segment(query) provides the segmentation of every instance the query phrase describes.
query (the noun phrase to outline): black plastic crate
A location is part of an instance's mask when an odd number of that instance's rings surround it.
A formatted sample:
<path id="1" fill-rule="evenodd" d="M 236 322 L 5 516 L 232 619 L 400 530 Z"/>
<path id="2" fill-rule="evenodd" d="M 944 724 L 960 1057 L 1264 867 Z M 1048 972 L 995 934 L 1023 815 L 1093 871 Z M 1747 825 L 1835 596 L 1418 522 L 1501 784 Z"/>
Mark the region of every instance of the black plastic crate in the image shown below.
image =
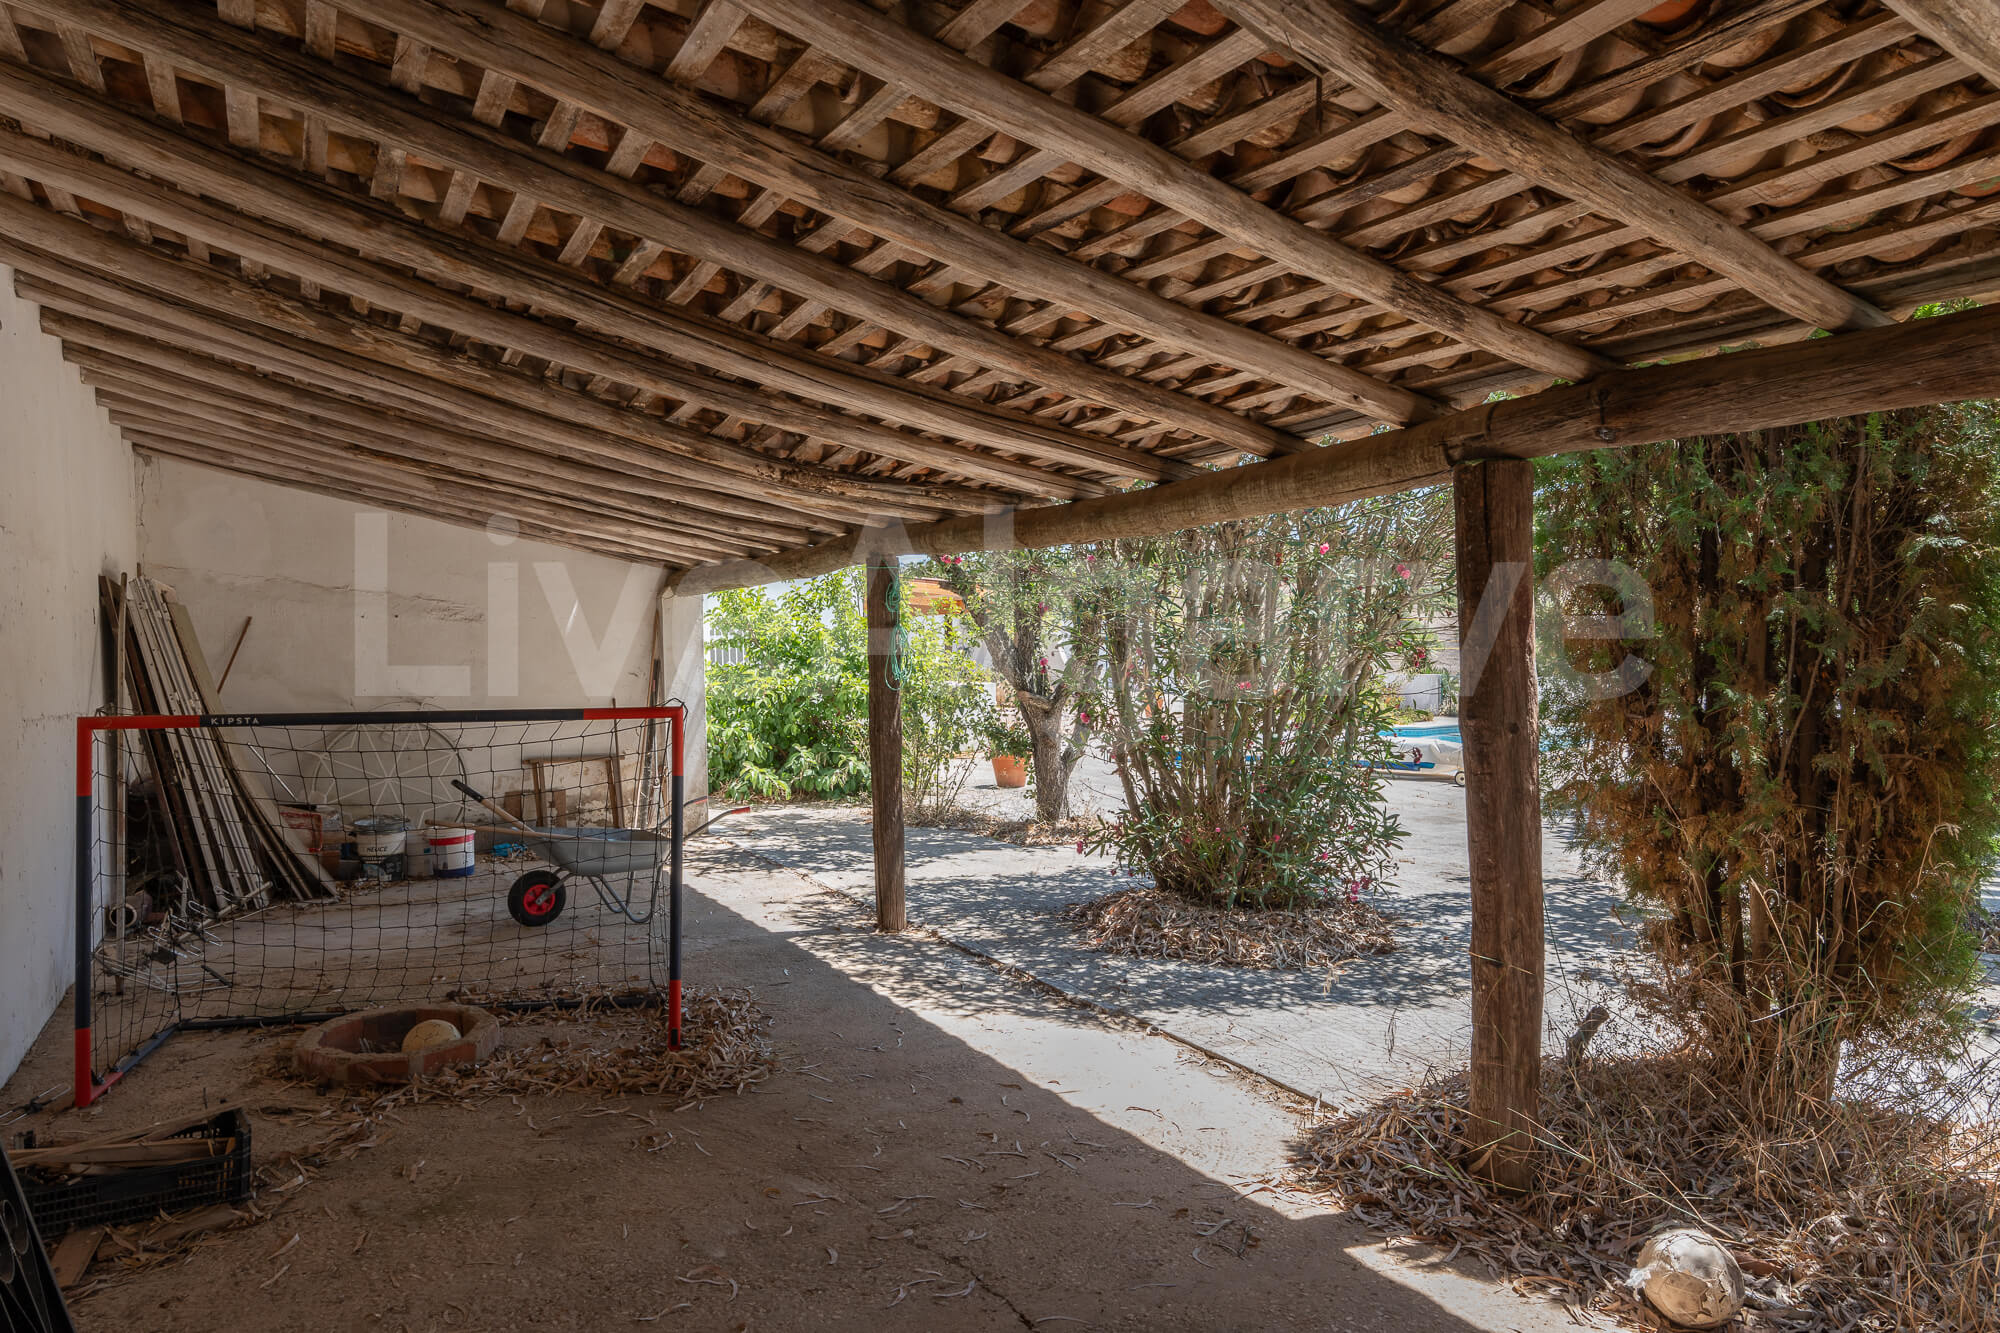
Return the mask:
<path id="1" fill-rule="evenodd" d="M 23 1197 L 23 1191 L 4 1149 L 0 1149 L 0 1328 L 12 1333 L 74 1333 L 74 1327 L 68 1314 L 49 1261 Z"/>
<path id="2" fill-rule="evenodd" d="M 235 1148 L 219 1156 L 183 1163 L 138 1167 L 74 1178 L 28 1166 L 20 1167 L 21 1182 L 37 1226 L 47 1235 L 59 1235 L 82 1226 L 127 1224 L 146 1221 L 164 1212 L 173 1213 L 220 1203 L 236 1203 L 247 1197 L 252 1184 L 250 1120 L 240 1108 L 227 1108 L 200 1125 L 167 1137 L 174 1139 L 235 1139 Z"/>

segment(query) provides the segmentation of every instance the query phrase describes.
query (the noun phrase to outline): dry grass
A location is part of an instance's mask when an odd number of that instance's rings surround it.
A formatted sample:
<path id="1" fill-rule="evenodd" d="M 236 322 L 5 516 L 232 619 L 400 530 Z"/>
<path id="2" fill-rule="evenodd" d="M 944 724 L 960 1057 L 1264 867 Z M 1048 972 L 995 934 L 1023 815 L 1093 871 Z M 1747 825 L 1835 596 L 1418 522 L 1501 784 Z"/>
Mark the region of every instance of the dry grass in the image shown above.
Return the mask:
<path id="1" fill-rule="evenodd" d="M 1395 951 L 1395 920 L 1365 902 L 1299 910 L 1224 910 L 1194 904 L 1151 886 L 1137 886 L 1064 908 L 1063 916 L 1085 933 L 1089 947 L 1116 954 L 1275 970 L 1309 970 L 1332 966 L 1358 956 Z"/>
<path id="2" fill-rule="evenodd" d="M 1666 1225 L 1700 1225 L 1725 1242 L 1743 1266 L 1750 1295 L 1747 1327 L 1808 1333 L 1887 1330 L 1963 1333 L 2000 1328 L 2000 1130 L 1991 1119 L 1959 1119 L 1973 1110 L 1959 1088 L 1949 1115 L 1846 1101 L 1776 1127 L 1755 1124 L 1714 1091 L 1693 1057 L 1655 1054 L 1588 1062 L 1573 1076 L 1552 1061 L 1545 1082 L 1545 1165 L 1540 1190 L 1522 1197 L 1491 1190 L 1464 1175 L 1458 1161 L 1467 1095 L 1464 1075 L 1443 1076 L 1317 1126 L 1298 1149 L 1299 1183 L 1379 1228 L 1482 1259 L 1517 1287 L 1540 1290 L 1650 1329 L 1665 1325 L 1621 1284 L 1647 1234 Z"/>
<path id="3" fill-rule="evenodd" d="M 593 1003 L 555 1018 L 548 1012 L 501 1016 L 504 1025 L 560 1028 L 531 1045 L 506 1046 L 476 1066 L 379 1092 L 346 1096 L 319 1106 L 265 1106 L 252 1108 L 259 1117 L 283 1125 L 325 1127 L 304 1145 L 257 1163 L 252 1197 L 234 1208 L 221 1206 L 106 1232 L 86 1281 L 65 1294 L 71 1305 L 127 1275 L 183 1259 L 218 1233 L 262 1223 L 290 1205 L 296 1195 L 332 1165 L 379 1146 L 396 1133 L 396 1111 L 413 1104 L 443 1102 L 477 1107 L 494 1101 L 571 1094 L 658 1099 L 667 1113 L 716 1097 L 743 1093 L 776 1072 L 776 1058 L 767 1036 L 768 1019 L 745 994 L 698 989 L 686 993 L 682 1050 L 668 1048 L 665 1012 L 658 1009 L 623 1009 Z M 678 1141 L 650 1108 L 612 1104 L 583 1115 L 622 1115 L 639 1124 L 633 1147 L 655 1152 Z M 264 1071 L 300 1090 L 312 1088 L 292 1074 L 287 1054 Z M 523 1109 L 530 1130 L 536 1128 L 532 1113 Z"/>

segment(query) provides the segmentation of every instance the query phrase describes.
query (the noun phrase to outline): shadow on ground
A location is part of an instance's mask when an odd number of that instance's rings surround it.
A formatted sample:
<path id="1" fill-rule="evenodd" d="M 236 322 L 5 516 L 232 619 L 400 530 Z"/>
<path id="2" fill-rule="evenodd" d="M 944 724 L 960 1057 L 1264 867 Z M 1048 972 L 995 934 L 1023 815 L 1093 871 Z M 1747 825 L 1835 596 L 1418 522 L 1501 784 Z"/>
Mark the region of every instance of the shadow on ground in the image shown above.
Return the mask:
<path id="1" fill-rule="evenodd" d="M 636 1325 L 705 1330 L 1265 1329 L 1426 1330 L 1569 1328 L 1565 1316 L 1449 1270 L 1385 1259 L 1353 1222 L 1244 1184 L 1276 1169 L 1298 1121 L 1252 1085 L 1157 1039 L 1058 1004 L 929 939 L 874 935 L 859 909 L 713 845 L 695 856 L 687 969 L 691 983 L 745 986 L 770 1013 L 783 1072 L 755 1091 L 688 1107 L 639 1096 L 606 1103 L 574 1095 L 404 1107 L 371 1150 L 331 1164 L 308 1185 L 265 1198 L 272 1221 L 216 1237 L 183 1263 L 128 1276 L 77 1310 L 79 1328 L 93 1330 L 608 1329 Z M 253 1109 L 262 1154 L 277 1109 L 327 1105 L 322 1095 L 268 1076 L 269 1033 L 181 1036 L 91 1112 L 57 1118 L 56 1133 L 107 1132 L 233 1095 Z M 6 1095 L 62 1064 L 59 1019 Z"/>
<path id="2" fill-rule="evenodd" d="M 1133 1015 L 1310 1096 L 1336 1103 L 1362 1097 L 1462 1058 L 1469 1038 L 1469 882 L 1465 865 L 1462 793 L 1444 783 L 1392 783 L 1388 794 L 1408 830 L 1395 883 L 1377 902 L 1401 920 L 1397 953 L 1353 959 L 1327 972 L 1278 972 L 1121 957 L 1089 950 L 1059 914 L 1063 905 L 1109 893 L 1125 882 L 1109 859 L 1064 848 L 1020 847 L 959 830 L 914 827 L 908 834 L 907 872 L 910 919 L 1075 996 Z M 1567 841 L 1551 828 L 1544 837 L 1550 1031 L 1558 1038 L 1608 992 L 1599 979 L 1613 969 L 1628 940 L 1616 892 L 1584 873 Z M 872 842 L 864 811 L 852 806 L 764 807 L 729 829 L 731 843 L 839 890 L 872 895 Z"/>

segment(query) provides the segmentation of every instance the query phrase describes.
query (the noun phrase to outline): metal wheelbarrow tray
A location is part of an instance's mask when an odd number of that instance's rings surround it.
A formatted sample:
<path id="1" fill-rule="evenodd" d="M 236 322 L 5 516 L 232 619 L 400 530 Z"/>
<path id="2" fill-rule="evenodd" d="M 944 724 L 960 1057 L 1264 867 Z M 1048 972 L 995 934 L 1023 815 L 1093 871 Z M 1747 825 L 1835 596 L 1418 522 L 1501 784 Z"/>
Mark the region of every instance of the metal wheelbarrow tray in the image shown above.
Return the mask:
<path id="1" fill-rule="evenodd" d="M 640 925 L 651 919 L 657 906 L 663 868 L 672 850 L 672 835 L 652 829 L 537 827 L 525 840 L 531 851 L 555 867 L 530 870 L 515 880 L 508 894 L 508 911 L 522 926 L 547 926 L 561 914 L 567 902 L 567 880 L 579 877 L 590 884 L 605 907 Z M 652 882 L 642 911 L 637 909 L 641 877 L 650 874 Z M 622 896 L 610 886 L 613 879 L 625 880 Z"/>

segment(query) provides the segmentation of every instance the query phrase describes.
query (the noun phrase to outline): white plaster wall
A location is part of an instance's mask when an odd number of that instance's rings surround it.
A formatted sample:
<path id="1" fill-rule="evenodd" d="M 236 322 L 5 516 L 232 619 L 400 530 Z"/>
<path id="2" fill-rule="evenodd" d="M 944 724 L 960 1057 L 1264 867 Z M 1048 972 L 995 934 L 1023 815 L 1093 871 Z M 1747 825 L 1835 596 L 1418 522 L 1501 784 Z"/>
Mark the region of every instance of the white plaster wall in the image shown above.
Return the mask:
<path id="1" fill-rule="evenodd" d="M 170 459 L 146 455 L 139 463 L 139 558 L 147 574 L 172 586 L 189 611 L 213 671 L 219 677 L 246 616 L 253 622 L 218 702 L 225 711 L 641 705 L 647 700 L 652 612 L 662 577 L 658 568 L 495 534 L 285 488 Z M 690 797 L 706 791 L 700 602 L 670 598 L 662 624 L 668 695 L 689 705 Z"/>
<path id="2" fill-rule="evenodd" d="M 35 307 L 14 296 L 12 271 L 0 266 L 0 756 L 0 974 L 0 1080 L 9 1075 L 62 997 L 71 976 L 74 819 L 74 719 L 105 702 L 97 586 L 99 574 L 129 572 L 136 556 L 134 466 L 131 453 L 61 355 L 58 343 L 40 333 Z"/>

